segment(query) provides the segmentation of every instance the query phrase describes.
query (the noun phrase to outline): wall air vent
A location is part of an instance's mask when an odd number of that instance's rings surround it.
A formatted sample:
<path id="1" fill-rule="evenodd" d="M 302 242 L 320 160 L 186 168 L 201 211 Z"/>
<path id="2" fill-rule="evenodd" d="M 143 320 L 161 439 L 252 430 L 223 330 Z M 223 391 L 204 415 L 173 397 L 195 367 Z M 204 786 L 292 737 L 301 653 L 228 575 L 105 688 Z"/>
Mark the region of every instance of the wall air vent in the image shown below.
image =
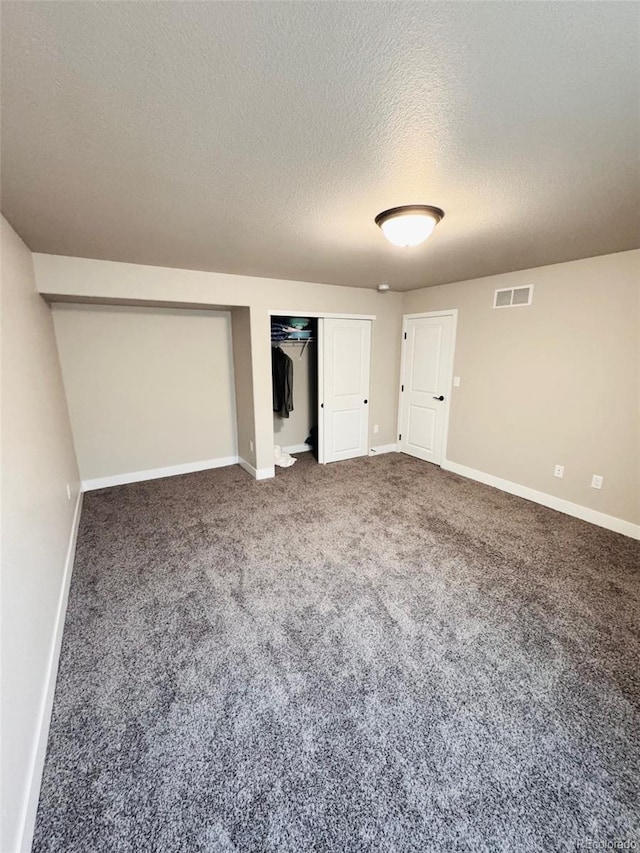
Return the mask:
<path id="1" fill-rule="evenodd" d="M 523 286 L 524 287 L 496 289 L 494 293 L 494 297 L 493 308 L 504 308 L 528 306 L 532 304 L 533 290 L 533 285 Z"/>

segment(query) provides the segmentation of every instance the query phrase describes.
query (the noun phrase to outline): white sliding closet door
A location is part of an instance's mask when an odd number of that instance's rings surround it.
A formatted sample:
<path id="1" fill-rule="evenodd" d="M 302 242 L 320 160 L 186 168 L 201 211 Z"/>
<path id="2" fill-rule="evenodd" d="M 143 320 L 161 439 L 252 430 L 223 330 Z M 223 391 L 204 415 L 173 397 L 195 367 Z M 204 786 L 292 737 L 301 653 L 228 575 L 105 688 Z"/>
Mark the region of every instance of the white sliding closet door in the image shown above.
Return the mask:
<path id="1" fill-rule="evenodd" d="M 322 342 L 319 352 L 319 361 L 321 365 L 320 388 L 322 432 L 320 462 L 330 462 L 368 455 L 370 358 L 371 340 L 371 320 L 324 318 L 322 326 Z"/>

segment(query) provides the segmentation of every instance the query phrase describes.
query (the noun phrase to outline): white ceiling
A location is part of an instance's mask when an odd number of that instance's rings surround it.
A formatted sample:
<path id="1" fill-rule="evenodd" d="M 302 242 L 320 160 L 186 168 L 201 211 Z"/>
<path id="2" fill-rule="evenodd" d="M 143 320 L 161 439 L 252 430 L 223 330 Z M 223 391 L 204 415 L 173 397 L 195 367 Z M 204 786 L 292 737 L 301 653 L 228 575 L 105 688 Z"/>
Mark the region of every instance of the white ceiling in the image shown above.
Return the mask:
<path id="1" fill-rule="evenodd" d="M 3 2 L 2 93 L 3 212 L 34 251 L 262 276 L 372 287 L 383 281 L 403 290 L 629 249 L 640 245 L 640 5 L 635 3 L 267 2 Z M 412 202 L 439 205 L 447 213 L 429 241 L 416 249 L 399 249 L 388 244 L 372 220 L 381 209 Z"/>

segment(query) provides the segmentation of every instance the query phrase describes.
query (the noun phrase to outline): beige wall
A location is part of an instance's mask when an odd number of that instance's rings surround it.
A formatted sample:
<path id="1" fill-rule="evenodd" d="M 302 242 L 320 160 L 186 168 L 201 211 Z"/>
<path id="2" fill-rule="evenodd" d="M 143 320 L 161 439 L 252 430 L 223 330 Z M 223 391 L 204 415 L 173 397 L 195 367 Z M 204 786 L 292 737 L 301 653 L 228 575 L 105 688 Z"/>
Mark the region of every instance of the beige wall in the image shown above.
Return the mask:
<path id="1" fill-rule="evenodd" d="M 30 791 L 31 769 L 38 788 L 48 725 L 50 663 L 57 667 L 56 632 L 60 602 L 65 593 L 65 564 L 79 488 L 79 482 L 50 309 L 37 292 L 30 252 L 3 217 L 1 221 L 2 395 L 2 829 L 0 850 L 17 851 L 26 808 L 26 828 L 23 849 L 29 849 L 37 790 Z M 38 741 L 42 720 L 44 740 Z M 72 498 L 66 496 L 69 483 Z"/>
<path id="2" fill-rule="evenodd" d="M 235 362 L 240 454 L 259 469 L 272 464 L 273 420 L 271 397 L 269 309 L 290 315 L 314 312 L 374 314 L 372 359 L 371 424 L 381 428 L 370 444 L 392 444 L 396 439 L 401 314 L 458 308 L 459 319 L 454 373 L 461 377 L 461 387 L 452 390 L 449 460 L 635 523 L 640 523 L 640 251 L 633 251 L 401 294 L 378 295 L 375 291 L 43 255 L 34 256 L 38 289 L 54 299 L 157 302 L 162 309 L 55 305 L 55 320 L 85 479 L 236 454 L 232 365 Z M 37 755 L 40 712 L 46 700 L 47 675 L 79 476 L 76 466 L 50 313 L 36 292 L 29 251 L 3 219 L 2 224 L 2 355 L 3 573 L 2 577 L 3 849 L 13 850 L 28 792 L 29 768 Z M 535 284 L 533 306 L 502 311 L 491 309 L 494 288 Z M 242 307 L 231 314 L 178 310 L 171 306 L 207 307 L 233 304 Z M 589 488 L 592 473 L 604 475 L 603 491 Z M 563 481 L 552 477 L 555 463 L 566 465 Z"/>
<path id="3" fill-rule="evenodd" d="M 33 255 L 39 289 L 53 298 L 140 300 L 197 305 L 238 305 L 250 308 L 256 468 L 266 468 L 272 464 L 273 422 L 271 399 L 269 309 L 285 315 L 317 312 L 375 314 L 372 354 L 371 425 L 379 424 L 379 434 L 370 434 L 371 446 L 395 443 L 397 408 L 401 314 L 458 307 L 459 321 L 455 371 L 463 383 L 453 391 L 448 457 L 454 462 L 634 523 L 640 520 L 638 501 L 638 271 L 640 251 L 633 251 L 412 292 L 380 295 L 374 291 L 44 255 Z M 491 309 L 494 288 L 529 283 L 536 285 L 532 307 L 503 310 Z M 592 473 L 604 475 L 604 488 L 600 492 L 589 488 Z M 566 465 L 563 481 L 551 475 L 555 463 Z"/>
<path id="4" fill-rule="evenodd" d="M 234 380 L 236 405 L 237 438 L 238 452 L 239 456 L 255 468 L 254 405 L 253 399 L 254 395 L 252 365 L 250 312 L 249 308 L 235 308 L 231 310 L 232 324 Z"/>
<path id="5" fill-rule="evenodd" d="M 293 391 L 294 399 L 294 409 L 290 414 L 289 418 L 284 418 L 274 413 L 273 417 L 274 431 L 274 443 L 282 447 L 295 446 L 304 444 L 309 434 L 311 426 L 317 423 L 317 343 L 310 343 L 303 349 L 300 345 L 292 346 L 283 345 L 284 352 L 292 359 L 294 383 Z"/>
<path id="6" fill-rule="evenodd" d="M 237 454 L 231 340 L 231 325 L 229 312 L 195 311 L 177 309 L 61 304 L 53 306 L 54 323 L 80 471 L 83 481 L 189 463 L 232 457 Z"/>
<path id="7" fill-rule="evenodd" d="M 123 263 L 39 254 L 34 254 L 34 261 L 39 290 L 51 298 L 132 300 L 202 306 L 229 305 L 251 308 L 251 354 L 254 387 L 256 468 L 265 469 L 273 466 L 273 422 L 271 380 L 270 310 L 283 315 L 304 315 L 319 312 L 377 315 L 373 327 L 370 414 L 370 444 L 381 445 L 393 443 L 397 437 L 396 430 L 402 295 L 398 293 L 379 294 L 374 290 L 203 272 L 163 268 Z M 379 433 L 373 436 L 373 424 L 379 424 Z"/>
<path id="8" fill-rule="evenodd" d="M 634 523 L 640 522 L 640 426 L 639 403 L 640 333 L 640 251 L 632 251 L 415 291 L 405 294 L 404 311 L 410 313 L 457 308 L 459 312 L 454 374 L 461 377 L 460 388 L 453 388 L 447 457 L 452 461 Z M 533 304 L 529 307 L 493 310 L 493 289 L 534 283 Z M 593 473 L 605 476 L 602 492 L 589 487 Z M 553 478 L 554 464 L 565 465 L 565 479 Z"/>

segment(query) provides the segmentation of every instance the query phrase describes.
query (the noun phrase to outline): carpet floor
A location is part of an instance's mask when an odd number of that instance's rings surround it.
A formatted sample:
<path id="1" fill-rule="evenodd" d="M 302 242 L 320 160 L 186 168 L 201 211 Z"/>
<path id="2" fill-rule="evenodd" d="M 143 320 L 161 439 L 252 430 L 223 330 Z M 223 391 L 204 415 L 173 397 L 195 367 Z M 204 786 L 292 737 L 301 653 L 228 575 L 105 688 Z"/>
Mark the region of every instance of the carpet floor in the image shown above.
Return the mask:
<path id="1" fill-rule="evenodd" d="M 395 453 L 319 467 L 306 455 L 271 481 L 255 483 L 238 466 L 88 493 L 84 501 L 33 850 L 72 853 L 163 851 L 242 853 L 493 851 L 571 850 L 614 842 L 640 843 L 640 543 Z"/>

